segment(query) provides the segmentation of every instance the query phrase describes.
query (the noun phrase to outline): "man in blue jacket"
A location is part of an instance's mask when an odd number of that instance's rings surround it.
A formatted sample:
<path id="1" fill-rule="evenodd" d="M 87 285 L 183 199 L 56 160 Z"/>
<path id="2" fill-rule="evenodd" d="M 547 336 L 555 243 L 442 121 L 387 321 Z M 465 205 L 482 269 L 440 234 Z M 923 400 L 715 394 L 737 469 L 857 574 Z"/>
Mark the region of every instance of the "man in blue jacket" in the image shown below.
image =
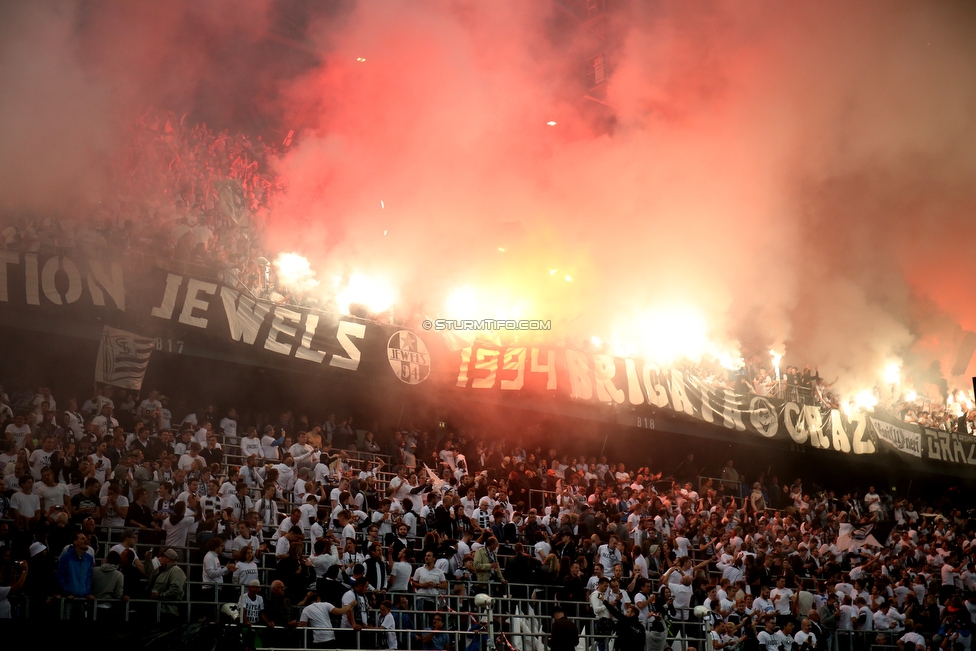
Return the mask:
<path id="1" fill-rule="evenodd" d="M 70 616 L 82 616 L 84 607 L 73 603 L 76 598 L 82 598 L 93 599 L 92 592 L 92 585 L 94 562 L 93 556 L 87 553 L 88 545 L 88 537 L 82 532 L 76 532 L 71 547 L 62 554 L 58 562 L 57 579 L 62 593 L 71 603 Z"/>

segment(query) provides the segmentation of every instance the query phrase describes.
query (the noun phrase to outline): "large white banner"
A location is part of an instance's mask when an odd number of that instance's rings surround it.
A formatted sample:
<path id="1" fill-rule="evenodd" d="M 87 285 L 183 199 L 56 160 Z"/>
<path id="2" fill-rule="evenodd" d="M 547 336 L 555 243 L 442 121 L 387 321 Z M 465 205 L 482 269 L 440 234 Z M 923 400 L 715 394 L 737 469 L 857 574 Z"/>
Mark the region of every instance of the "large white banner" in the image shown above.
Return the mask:
<path id="1" fill-rule="evenodd" d="M 129 332 L 104 326 L 95 368 L 95 381 L 101 383 L 129 389 L 140 390 L 148 365 L 150 356 L 155 345 L 155 339 L 138 336 Z"/>
<path id="2" fill-rule="evenodd" d="M 903 428 L 874 418 L 870 418 L 872 426 L 877 435 L 878 439 L 890 445 L 899 451 L 920 458 L 922 448 L 920 431 Z"/>

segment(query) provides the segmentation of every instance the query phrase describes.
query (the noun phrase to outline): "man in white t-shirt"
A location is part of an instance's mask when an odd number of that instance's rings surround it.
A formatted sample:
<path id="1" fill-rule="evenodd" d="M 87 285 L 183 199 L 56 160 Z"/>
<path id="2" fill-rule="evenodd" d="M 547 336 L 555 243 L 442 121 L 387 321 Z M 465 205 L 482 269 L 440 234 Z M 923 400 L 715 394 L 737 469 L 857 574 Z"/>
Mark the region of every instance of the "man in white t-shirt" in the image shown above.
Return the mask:
<path id="1" fill-rule="evenodd" d="M 844 596 L 850 596 L 853 600 L 854 596 L 854 585 L 845 581 L 835 583 L 834 589 L 839 599 L 843 602 Z"/>
<path id="2" fill-rule="evenodd" d="M 794 640 L 797 646 L 797 651 L 814 651 L 817 647 L 817 640 L 816 636 L 812 631 L 812 621 L 809 619 L 803 619 L 801 623 L 801 630 L 794 635 Z"/>
<path id="3" fill-rule="evenodd" d="M 248 428 L 247 433 L 240 443 L 241 455 L 246 458 L 253 456 L 263 458 L 263 446 L 255 428 Z"/>
<path id="4" fill-rule="evenodd" d="M 903 651 L 916 651 L 916 649 L 925 649 L 925 639 L 921 633 L 923 629 L 923 624 L 916 624 L 914 630 L 906 633 L 898 639 L 898 647 Z"/>
<path id="5" fill-rule="evenodd" d="M 368 580 L 362 576 L 353 581 L 353 587 L 344 594 L 342 598 L 342 606 L 350 609 L 341 619 L 340 627 L 344 629 L 351 629 L 357 626 L 361 626 L 365 627 L 368 623 L 369 602 L 366 596 L 369 586 Z"/>
<path id="6" fill-rule="evenodd" d="M 29 458 L 30 469 L 35 481 L 41 480 L 41 472 L 43 468 L 51 466 L 56 454 L 56 440 L 52 437 L 45 437 L 41 442 L 41 447 L 33 451 Z"/>
<path id="7" fill-rule="evenodd" d="M 648 564 L 646 559 L 640 551 L 641 548 L 635 546 L 633 557 L 633 573 L 637 574 L 641 579 L 648 579 Z"/>
<path id="8" fill-rule="evenodd" d="M 854 623 L 855 625 L 855 629 L 861 631 L 869 631 L 873 630 L 874 623 L 873 618 L 873 613 L 863 597 L 858 597 L 855 603 L 858 610 L 857 618 Z"/>
<path id="9" fill-rule="evenodd" d="M 259 579 L 252 579 L 247 584 L 246 592 L 242 594 L 238 603 L 242 623 L 253 625 L 265 624 L 265 620 L 261 617 L 264 613 L 265 607 L 263 596 L 260 594 L 261 588 Z"/>
<path id="10" fill-rule="evenodd" d="M 170 243 L 174 245 L 178 243 L 185 235 L 190 234 L 192 238 L 192 231 L 188 223 L 189 219 L 185 215 L 179 217 L 175 222 L 170 233 Z M 186 213 L 186 207 L 181 200 L 177 200 L 177 205 L 176 210 L 180 213 Z"/>
<path id="11" fill-rule="evenodd" d="M 65 511 L 70 510 L 70 495 L 66 484 L 56 482 L 53 471 L 48 467 L 44 467 L 41 473 L 41 481 L 35 485 L 33 492 L 40 497 L 42 512 L 47 513 L 54 507 L 62 506 Z"/>
<path id="12" fill-rule="evenodd" d="M 128 511 L 129 503 L 127 498 L 121 494 L 117 484 L 112 483 L 107 486 L 107 495 L 101 499 L 102 513 L 102 518 L 101 522 L 103 526 L 114 527 L 120 528 L 125 526 L 125 519 Z"/>
<path id="13" fill-rule="evenodd" d="M 693 565 L 692 559 L 689 556 L 684 558 L 676 560 L 676 564 L 666 572 L 668 586 L 673 588 L 673 586 L 681 582 L 684 577 L 692 578 L 697 571 L 707 565 L 711 559 L 706 559 L 697 565 Z"/>
<path id="14" fill-rule="evenodd" d="M 855 630 L 855 625 L 859 612 L 856 606 L 854 606 L 851 598 L 848 594 L 841 599 L 842 603 L 839 609 L 839 614 L 837 626 L 839 632 L 846 636 L 847 632 Z M 849 637 L 844 639 L 849 642 Z"/>
<path id="15" fill-rule="evenodd" d="M 456 457 L 453 448 L 453 444 L 449 441 L 447 441 L 444 448 L 438 453 L 438 457 L 442 464 L 446 464 L 450 468 L 453 473 L 457 468 Z"/>
<path id="16" fill-rule="evenodd" d="M 752 603 L 752 611 L 759 615 L 767 615 L 771 614 L 776 610 L 773 606 L 773 602 L 769 599 L 769 586 L 763 586 L 759 592 L 759 596 L 754 599 Z"/>
<path id="17" fill-rule="evenodd" d="M 159 399 L 161 405 L 159 427 L 164 430 L 170 430 L 172 427 L 172 414 L 168 405 L 168 398 L 165 396 L 160 396 Z"/>
<path id="18" fill-rule="evenodd" d="M 305 467 L 310 469 L 317 465 L 319 456 L 314 446 L 309 443 L 307 434 L 304 432 L 300 432 L 296 443 L 289 447 L 287 451 L 289 455 L 293 458 L 295 467 L 300 468 Z"/>
<path id="19" fill-rule="evenodd" d="M 82 436 L 84 425 L 84 418 L 82 414 L 78 412 L 76 399 L 72 398 L 68 400 L 68 409 L 63 414 L 63 418 L 62 422 L 63 426 L 70 430 L 76 440 Z"/>
<path id="20" fill-rule="evenodd" d="M 377 626 L 386 631 L 386 649 L 390 650 L 394 650 L 398 649 L 396 632 L 396 623 L 391 611 L 393 604 L 389 601 L 382 601 L 379 606 L 379 616 L 377 619 Z"/>
<path id="21" fill-rule="evenodd" d="M 446 591 L 448 586 L 444 572 L 435 567 L 435 554 L 431 551 L 427 551 L 425 555 L 425 564 L 415 570 L 411 582 L 415 589 L 418 596 L 418 601 L 422 602 L 431 607 L 436 603 L 436 598 L 442 590 Z"/>
<path id="22" fill-rule="evenodd" d="M 617 484 L 625 485 L 629 484 L 632 480 L 630 474 L 626 470 L 625 463 L 619 463 L 617 470 L 614 474 L 614 479 L 619 483 Z"/>
<path id="23" fill-rule="evenodd" d="M 95 478 L 103 485 L 107 480 L 112 477 L 112 472 L 111 461 L 105 454 L 108 444 L 103 440 L 97 443 L 94 454 L 89 455 L 89 459 L 95 470 Z"/>
<path id="24" fill-rule="evenodd" d="M 464 510 L 465 517 L 469 519 L 473 517 L 474 511 L 480 506 L 479 501 L 476 496 L 476 489 L 473 486 L 466 491 L 465 497 L 461 498 L 460 501 L 461 505 Z"/>
<path id="25" fill-rule="evenodd" d="M 352 609 L 352 604 L 342 607 L 336 607 L 329 603 L 320 602 L 318 592 L 310 592 L 306 600 L 306 604 L 300 615 L 297 626 L 313 627 L 312 642 L 318 645 L 335 642 L 335 635 L 330 615 L 343 616 Z"/>
<path id="26" fill-rule="evenodd" d="M 597 557 L 598 561 L 603 565 L 605 574 L 612 572 L 614 565 L 621 562 L 621 553 L 618 547 L 619 541 L 616 535 L 610 535 L 608 543 L 602 545 L 598 548 Z"/>
<path id="27" fill-rule="evenodd" d="M 940 569 L 941 580 L 940 597 L 940 602 L 944 602 L 955 593 L 957 583 L 961 583 L 961 578 L 957 570 L 955 555 L 951 555 L 946 558 Z"/>
<path id="28" fill-rule="evenodd" d="M 278 449 L 282 444 L 285 436 L 277 437 L 276 438 L 274 428 L 269 425 L 265 427 L 264 435 L 261 438 L 261 443 L 264 459 L 277 460 L 279 457 Z"/>
<path id="29" fill-rule="evenodd" d="M 795 592 L 791 589 L 786 587 L 786 578 L 780 577 L 777 581 L 777 587 L 770 591 L 770 600 L 779 619 L 790 617 L 792 613 L 792 603 Z"/>
<path id="30" fill-rule="evenodd" d="M 113 410 L 111 405 L 106 404 L 101 407 L 100 415 L 92 419 L 92 423 L 96 428 L 97 435 L 100 437 L 112 432 L 119 424 L 112 414 Z"/>
<path id="31" fill-rule="evenodd" d="M 731 601 L 724 597 L 720 597 L 718 593 L 718 587 L 713 585 L 708 590 L 706 599 L 704 603 L 705 607 L 711 611 L 718 614 L 723 620 L 727 618 L 732 611 L 735 604 Z"/>
<path id="32" fill-rule="evenodd" d="M 31 401 L 31 405 L 35 411 L 41 407 L 42 403 L 47 402 L 48 404 L 47 410 L 53 411 L 57 411 L 57 404 L 51 393 L 50 389 L 47 387 L 39 387 L 38 392 Z"/>
<path id="33" fill-rule="evenodd" d="M 875 491 L 875 486 L 870 486 L 867 494 L 865 495 L 864 500 L 865 506 L 870 514 L 880 514 L 881 506 L 880 496 Z"/>
<path id="34" fill-rule="evenodd" d="M 693 595 L 692 582 L 693 580 L 691 576 L 683 576 L 677 584 L 668 584 L 674 599 L 673 604 L 676 610 L 678 620 L 686 620 L 690 619 L 690 609 L 691 599 Z"/>
<path id="35" fill-rule="evenodd" d="M 15 414 L 13 423 L 7 425 L 4 431 L 5 437 L 12 440 L 17 449 L 23 448 L 25 440 L 30 436 L 31 432 L 30 426 L 26 424 L 26 420 L 23 414 Z"/>
<path id="36" fill-rule="evenodd" d="M 192 441 L 189 446 L 186 452 L 182 454 L 178 462 L 178 468 L 182 470 L 191 471 L 194 461 L 199 460 L 205 464 L 205 460 L 199 455 L 202 447 L 197 441 Z"/>
<path id="37" fill-rule="evenodd" d="M 282 454 L 282 461 L 272 467 L 278 471 L 278 485 L 285 491 L 290 491 L 294 490 L 295 484 L 297 477 L 295 469 L 295 460 L 286 450 Z"/>
<path id="38" fill-rule="evenodd" d="M 25 474 L 19 480 L 20 490 L 10 496 L 9 503 L 17 527 L 23 530 L 27 529 L 28 523 L 32 524 L 40 520 L 42 516 L 40 497 L 33 493 L 34 478 L 29 474 Z"/>
<path id="39" fill-rule="evenodd" d="M 679 531 L 674 538 L 674 552 L 676 558 L 685 558 L 689 556 L 689 551 L 691 544 L 690 540 Z"/>
<path id="40" fill-rule="evenodd" d="M 141 422 L 148 423 L 154 422 L 157 412 L 162 409 L 162 405 L 158 397 L 158 391 L 152 390 L 147 398 L 140 403 L 138 410 L 138 417 Z"/>
<path id="41" fill-rule="evenodd" d="M 303 536 L 307 536 L 309 524 L 306 518 L 302 517 L 302 513 L 301 508 L 292 508 L 290 516 L 282 521 L 273 535 L 272 540 L 276 541 L 281 537 L 288 533 L 294 527 L 301 528 Z"/>
<path id="42" fill-rule="evenodd" d="M 219 421 L 219 426 L 223 433 L 225 442 L 233 444 L 237 444 L 237 413 L 235 408 L 231 407 L 228 411 L 227 415 Z"/>
<path id="43" fill-rule="evenodd" d="M 604 578 L 604 574 L 603 565 L 596 563 L 593 568 L 593 574 L 588 579 L 585 587 L 587 599 L 589 595 L 593 590 L 597 589 L 600 579 Z"/>

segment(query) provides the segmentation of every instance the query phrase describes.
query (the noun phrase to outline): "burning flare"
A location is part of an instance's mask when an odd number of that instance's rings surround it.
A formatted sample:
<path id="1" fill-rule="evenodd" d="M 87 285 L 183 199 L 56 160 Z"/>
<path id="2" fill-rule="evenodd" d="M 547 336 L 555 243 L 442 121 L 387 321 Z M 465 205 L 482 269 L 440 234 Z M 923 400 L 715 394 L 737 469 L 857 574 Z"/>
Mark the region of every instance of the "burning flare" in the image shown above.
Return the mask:
<path id="1" fill-rule="evenodd" d="M 397 298 L 397 290 L 382 278 L 374 277 L 358 272 L 353 272 L 344 284 L 340 278 L 336 278 L 336 288 L 335 301 L 340 311 L 344 314 L 349 314 L 351 305 L 361 305 L 374 314 L 387 311 L 393 306 Z"/>
<path id="2" fill-rule="evenodd" d="M 308 292 L 320 284 L 315 278 L 316 272 L 312 269 L 308 259 L 294 252 L 285 252 L 278 255 L 273 264 L 276 270 L 279 285 L 284 289 L 301 292 Z"/>

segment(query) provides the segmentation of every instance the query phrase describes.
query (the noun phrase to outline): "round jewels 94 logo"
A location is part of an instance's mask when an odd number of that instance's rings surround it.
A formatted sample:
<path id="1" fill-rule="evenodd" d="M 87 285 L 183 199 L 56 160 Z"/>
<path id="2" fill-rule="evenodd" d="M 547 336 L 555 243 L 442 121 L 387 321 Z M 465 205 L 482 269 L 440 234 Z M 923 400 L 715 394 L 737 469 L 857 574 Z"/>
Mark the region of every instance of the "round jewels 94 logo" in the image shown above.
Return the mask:
<path id="1" fill-rule="evenodd" d="M 430 356 L 427 348 L 423 341 L 414 333 L 404 330 L 400 330 L 392 335 L 388 343 L 388 357 L 392 370 L 402 382 L 413 385 L 424 381 L 430 374 Z"/>

